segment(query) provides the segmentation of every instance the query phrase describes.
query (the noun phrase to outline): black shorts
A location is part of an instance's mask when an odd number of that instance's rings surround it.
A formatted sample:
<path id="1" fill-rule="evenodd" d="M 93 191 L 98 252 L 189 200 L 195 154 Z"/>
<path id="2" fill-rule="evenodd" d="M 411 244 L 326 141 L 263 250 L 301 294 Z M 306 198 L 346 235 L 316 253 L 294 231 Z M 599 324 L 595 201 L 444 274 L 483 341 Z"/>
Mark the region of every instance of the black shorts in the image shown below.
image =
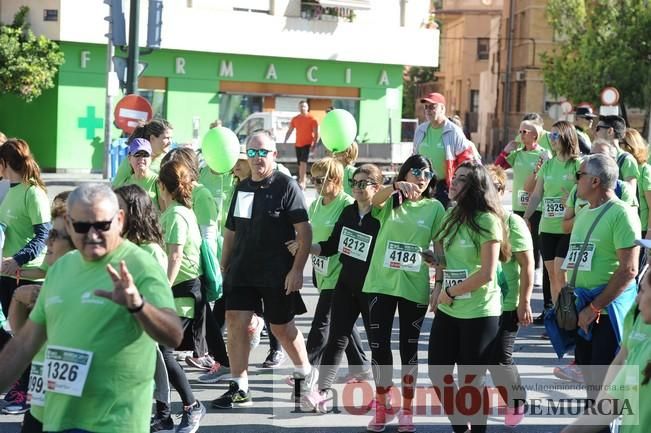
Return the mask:
<path id="1" fill-rule="evenodd" d="M 238 287 L 232 287 L 225 285 L 224 290 L 226 310 L 249 311 L 263 311 L 264 318 L 271 324 L 281 325 L 292 321 L 295 316 L 308 312 L 299 292 L 295 292 L 286 296 L 284 288 Z"/>
<path id="2" fill-rule="evenodd" d="M 307 163 L 309 158 L 309 155 L 311 147 L 308 145 L 309 146 L 299 147 L 295 147 L 297 162 L 298 163 L 304 162 Z"/>
<path id="3" fill-rule="evenodd" d="M 570 234 L 557 234 L 541 232 L 540 235 L 540 244 L 541 254 L 544 261 L 550 261 L 556 258 L 565 258 L 567 254 L 569 247 Z"/>

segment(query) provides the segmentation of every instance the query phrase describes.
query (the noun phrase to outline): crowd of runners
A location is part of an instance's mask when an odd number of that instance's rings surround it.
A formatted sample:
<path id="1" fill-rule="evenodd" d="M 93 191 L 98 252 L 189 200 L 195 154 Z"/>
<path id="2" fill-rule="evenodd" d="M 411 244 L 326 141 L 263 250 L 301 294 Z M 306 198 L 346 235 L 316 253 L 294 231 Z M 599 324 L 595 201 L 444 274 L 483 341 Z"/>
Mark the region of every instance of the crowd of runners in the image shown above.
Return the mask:
<path id="1" fill-rule="evenodd" d="M 599 390 L 602 383 L 638 383 L 639 419 L 635 426 L 623 420 L 619 431 L 642 432 L 651 422 L 649 382 L 651 367 L 651 282 L 646 271 L 651 183 L 647 143 L 618 116 L 597 116 L 582 107 L 575 124 L 559 120 L 546 132 L 537 113 L 524 115 L 517 137 L 505 147 L 493 164 L 483 164 L 474 146 L 446 113 L 444 96 L 433 92 L 422 99 L 427 121 L 416 129 L 413 153 L 389 182 L 374 164 L 356 165 L 357 145 L 313 162 L 309 174 L 318 198 L 306 204 L 303 188 L 276 159 L 276 140 L 267 130 L 250 133 L 231 172 L 215 173 L 190 146 L 170 149 L 173 125 L 158 119 L 139 126 L 128 140 L 128 154 L 111 185 L 87 183 L 49 202 L 37 162 L 22 138 L 3 139 L 0 145 L 0 176 L 12 184 L 0 207 L 3 247 L 0 283 L 1 322 L 0 333 L 0 390 L 8 390 L 0 405 L 5 414 L 24 414 L 22 433 L 63 432 L 71 433 L 197 431 L 207 409 L 226 410 L 254 404 L 255 394 L 248 381 L 249 356 L 264 331 L 269 335 L 269 351 L 262 367 L 274 369 L 289 359 L 295 368 L 286 385 L 305 412 L 325 413 L 331 410 L 333 385 L 344 353 L 349 363 L 347 381 L 373 381 L 375 393 L 369 407 L 368 431 L 381 432 L 396 417 L 398 432 L 414 432 L 414 399 L 418 376 L 418 345 L 428 344 L 428 376 L 455 433 L 487 431 L 487 412 L 462 412 L 440 390 L 471 386 L 482 392 L 488 373 L 501 394 L 505 426 L 517 426 L 526 414 L 527 396 L 512 357 L 519 327 L 542 323 L 556 352 L 573 352 L 574 361 L 553 374 L 586 384 L 590 400 L 628 398 Z M 207 404 L 198 400 L 174 351 L 193 351 L 182 362 L 205 371 L 197 381 L 208 384 L 227 382 L 228 390 Z M 298 329 L 294 318 L 308 311 L 301 297 L 304 268 L 309 258 L 319 296 L 307 338 Z M 576 297 L 576 330 L 568 331 L 555 316 L 569 285 Z M 616 413 L 585 426 L 582 417 L 563 431 L 609 431 Z M 544 310 L 534 313 L 530 303 L 538 273 L 542 282 Z M 171 411 L 171 391 L 177 391 L 183 406 L 180 422 L 175 425 Z M 512 210 L 503 207 L 503 195 L 509 193 L 505 169 L 513 169 Z M 429 335 L 421 335 L 421 326 L 428 311 L 435 314 Z M 355 322 L 361 316 L 370 347 L 368 354 Z M 621 364 L 640 367 L 634 378 L 617 371 Z M 400 360 L 393 360 L 392 348 L 399 348 Z M 457 383 L 450 380 L 457 366 Z"/>

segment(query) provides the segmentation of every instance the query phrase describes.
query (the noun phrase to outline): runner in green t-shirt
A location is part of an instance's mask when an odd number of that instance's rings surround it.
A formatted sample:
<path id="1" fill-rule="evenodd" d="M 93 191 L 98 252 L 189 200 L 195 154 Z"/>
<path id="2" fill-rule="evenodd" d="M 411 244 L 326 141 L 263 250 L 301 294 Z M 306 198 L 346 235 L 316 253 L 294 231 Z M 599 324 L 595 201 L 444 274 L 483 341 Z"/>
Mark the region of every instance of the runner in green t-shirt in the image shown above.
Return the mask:
<path id="1" fill-rule="evenodd" d="M 472 163 L 462 163 L 457 169 L 452 179 L 449 198 L 457 204 L 448 210 L 443 223 L 438 226 L 435 236 L 435 252 L 436 281 L 430 303 L 435 315 L 430 334 L 428 352 L 429 376 L 453 425 L 465 425 L 469 421 L 472 429 L 486 425 L 486 413 L 474 413 L 462 418 L 455 407 L 449 407 L 442 395 L 445 377 L 452 375 L 455 363 L 460 366 L 459 384 L 469 384 L 462 376 L 466 374 L 475 375 L 476 379 L 472 384 L 481 390 L 485 369 L 468 367 L 472 365 L 486 365 L 491 363 L 493 343 L 498 334 L 501 311 L 501 293 L 495 277 L 499 260 L 510 260 L 510 250 L 500 200 L 496 189 L 488 171 L 484 166 Z"/>
<path id="2" fill-rule="evenodd" d="M 136 128 L 129 138 L 129 143 L 136 138 L 144 138 L 150 142 L 152 149 L 150 170 L 157 174 L 160 170 L 161 163 L 171 143 L 172 131 L 172 127 L 170 123 L 162 119 L 154 119 L 149 122 Z M 120 164 L 115 176 L 112 181 L 113 188 L 124 185 L 126 181 L 133 172 L 133 170 L 127 157 Z"/>
<path id="3" fill-rule="evenodd" d="M 569 122 L 563 121 L 554 122 L 549 135 L 556 155 L 542 164 L 538 173 L 533 173 L 536 177 L 536 185 L 524 215 L 525 221 L 529 221 L 539 204 L 542 203 L 542 216 L 540 224 L 541 253 L 551 282 L 551 300 L 553 304 L 566 281 L 565 272 L 560 268 L 566 255 L 569 237 L 563 229 L 563 221 L 566 201 L 569 193 L 576 181 L 576 175 L 580 163 L 578 141 L 575 128 Z"/>
<path id="4" fill-rule="evenodd" d="M 152 147 L 148 140 L 141 138 L 136 138 L 131 141 L 128 152 L 128 159 L 132 172 L 126 180 L 120 185 L 113 184 L 114 188 L 124 185 L 136 184 L 146 191 L 150 198 L 157 208 L 159 207 L 158 188 L 158 175 L 151 170 L 152 158 Z"/>
<path id="5" fill-rule="evenodd" d="M 531 297 L 533 289 L 534 267 L 533 247 L 530 234 L 526 224 L 522 218 L 514 213 L 505 213 L 505 224 L 508 230 L 512 254 L 511 260 L 502 264 L 502 270 L 507 287 L 500 287 L 502 292 L 502 311 L 498 334 L 493 347 L 493 361 L 489 369 L 494 382 L 503 399 L 507 404 L 505 419 L 505 425 L 512 427 L 520 423 L 523 417 L 523 411 L 519 409 L 519 402 L 523 402 L 527 395 L 522 391 L 520 375 L 512 357 L 515 341 L 520 325 L 527 326 L 533 322 L 531 307 Z M 493 165 L 486 166 L 497 189 L 500 199 L 503 199 L 507 183 L 506 173 L 501 167 Z"/>
<path id="6" fill-rule="evenodd" d="M 105 185 L 88 184 L 78 187 L 69 195 L 67 228 L 77 250 L 62 257 L 50 269 L 29 319 L 20 333 L 0 355 L 0 388 L 5 388 L 31 360 L 47 339 L 44 376 L 47 387 L 44 417 L 44 431 L 61 431 L 78 429 L 101 432 L 142 432 L 148 430 L 154 366 L 155 341 L 175 348 L 182 340 L 182 329 L 173 309 L 173 302 L 164 271 L 158 268 L 154 260 L 136 246 L 120 237 L 124 216 L 112 191 Z"/>
<path id="7" fill-rule="evenodd" d="M 393 361 L 391 346 L 392 323 L 397 308 L 400 316 L 399 342 L 402 370 L 402 410 L 399 416 L 400 428 L 412 428 L 412 401 L 416 379 L 415 374 L 418 356 L 418 343 L 421 325 L 424 318 L 429 300 L 429 273 L 421 255 L 422 251 L 428 249 L 436 230 L 440 225 L 444 215 L 444 208 L 440 202 L 432 198 L 435 192 L 436 179 L 429 159 L 419 154 L 409 157 L 402 166 L 393 184 L 384 187 L 374 195 L 372 202 L 374 207 L 381 209 L 377 216 L 381 224 L 363 291 L 368 295 L 369 307 L 370 339 L 374 366 L 378 366 L 374 371 L 377 403 L 375 413 L 367 429 L 373 431 L 382 431 L 387 418 L 387 393 L 393 385 Z"/>
<path id="8" fill-rule="evenodd" d="M 649 203 L 651 203 L 651 167 L 647 162 L 649 150 L 646 143 L 639 132 L 632 128 L 627 128 L 623 139 L 620 143 L 623 150 L 629 153 L 636 161 L 638 165 L 637 190 L 637 196 L 639 203 L 639 214 L 642 226 L 643 237 L 646 238 L 650 220 Z"/>

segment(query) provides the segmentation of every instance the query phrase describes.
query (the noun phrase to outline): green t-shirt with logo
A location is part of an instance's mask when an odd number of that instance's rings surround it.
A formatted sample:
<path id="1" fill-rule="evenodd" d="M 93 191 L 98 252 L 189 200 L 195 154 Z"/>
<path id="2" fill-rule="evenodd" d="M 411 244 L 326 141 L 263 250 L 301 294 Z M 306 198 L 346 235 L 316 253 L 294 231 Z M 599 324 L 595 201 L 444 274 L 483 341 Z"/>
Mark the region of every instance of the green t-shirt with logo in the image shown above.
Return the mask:
<path id="1" fill-rule="evenodd" d="M 446 171 L 446 154 L 442 139 L 442 133 L 443 129 L 442 127 L 438 128 L 434 127 L 430 123 L 424 138 L 419 147 L 419 153 L 429 159 L 438 179 L 444 179 Z"/>
<path id="2" fill-rule="evenodd" d="M 207 165 L 200 170 L 198 182 L 206 187 L 211 193 L 213 197 L 217 211 L 217 215 L 218 225 L 221 231 L 222 222 L 225 221 L 228 208 L 226 204 L 232 194 L 234 187 L 234 178 L 231 172 L 222 174 L 213 172 Z"/>
<path id="3" fill-rule="evenodd" d="M 62 257 L 50 268 L 30 318 L 33 322 L 46 327 L 48 347 L 56 346 L 93 353 L 81 398 L 47 390 L 45 396 L 44 431 L 61 431 L 74 428 L 97 432 L 148 432 L 155 365 L 156 342 L 150 338 L 136 319 L 125 307 L 93 294 L 96 289 L 113 290 L 113 283 L 106 269 L 108 263 L 118 270 L 121 259 L 125 261 L 137 288 L 148 303 L 158 308 L 174 309 L 172 294 L 165 273 L 150 255 L 128 241 L 123 241 L 113 252 L 96 261 L 85 261 L 77 250 Z M 77 379 L 81 380 L 82 374 L 77 374 Z M 70 283 L 74 274 L 74 284 Z"/>
<path id="4" fill-rule="evenodd" d="M 354 203 L 354 199 L 343 191 L 335 197 L 335 199 L 326 205 L 324 205 L 320 196 L 311 204 L 308 211 L 313 235 L 312 242 L 317 243 L 328 239 L 343 209 L 350 204 Z M 316 277 L 317 283 L 317 287 L 320 291 L 334 289 L 338 279 L 342 267 L 338 254 L 329 257 L 317 256 L 312 256 L 312 262 Z"/>
<path id="5" fill-rule="evenodd" d="M 429 268 L 420 255 L 420 251 L 428 249 L 435 232 L 440 226 L 446 212 L 438 200 L 424 198 L 418 201 L 405 200 L 401 205 L 395 208 L 392 207 L 393 195 L 379 211 L 376 217 L 381 223 L 369 269 L 363 288 L 363 293 L 379 293 L 403 298 L 421 304 L 427 304 L 429 300 Z"/>
<path id="6" fill-rule="evenodd" d="M 159 208 L 159 200 L 158 175 L 150 171 L 146 176 L 141 179 L 136 179 L 135 174 L 131 174 L 126 180 L 123 185 L 127 185 L 134 184 L 139 186 L 145 190 L 149 196 L 156 207 Z"/>
<path id="7" fill-rule="evenodd" d="M 354 172 L 356 171 L 356 167 L 353 165 L 349 165 L 345 167 L 344 166 L 344 171 L 343 188 L 345 193 L 352 196 L 352 189 L 349 182 L 353 179 Z"/>
<path id="8" fill-rule="evenodd" d="M 612 382 L 613 386 L 609 387 L 608 394 L 619 399 L 627 399 L 632 407 L 633 416 L 626 409 L 619 429 L 619 433 L 646 433 L 651 422 L 651 384 L 642 385 L 644 378 L 644 371 L 651 357 L 651 326 L 645 322 L 641 314 L 634 317 L 636 305 L 633 306 L 625 318 L 622 345 L 628 352 L 624 365 Z"/>
<path id="9" fill-rule="evenodd" d="M 649 204 L 644 193 L 651 191 L 651 166 L 646 163 L 639 165 L 640 175 L 638 179 L 637 188 L 639 192 L 639 213 L 642 230 L 646 231 L 648 228 Z"/>
<path id="10" fill-rule="evenodd" d="M 514 256 L 507 262 L 502 264 L 502 268 L 506 281 L 508 290 L 502 301 L 502 311 L 512 311 L 516 309 L 519 302 L 520 290 L 520 266 Z M 507 216 L 506 223 L 509 234 L 509 241 L 511 245 L 512 252 L 515 253 L 528 251 L 533 249 L 533 244 L 530 232 L 524 220 L 519 216 L 512 213 Z"/>
<path id="11" fill-rule="evenodd" d="M 532 174 L 541 155 L 545 150 L 542 146 L 537 146 L 534 150 L 527 151 L 524 147 L 510 153 L 506 159 L 513 169 L 512 198 L 512 210 L 524 212 L 528 204 L 530 194 L 524 190 L 524 185 L 527 178 Z M 541 210 L 540 205 L 537 210 Z"/>
<path id="12" fill-rule="evenodd" d="M 453 236 L 449 235 L 441 239 L 442 233 L 438 234 L 436 240 L 442 242 L 445 256 L 446 267 L 443 277 L 443 285 L 450 287 L 459 283 L 481 269 L 481 248 L 484 243 L 491 241 L 503 241 L 502 227 L 499 221 L 499 217 L 490 213 L 480 213 L 475 216 L 475 221 L 483 230 L 479 233 L 474 232 L 466 225 L 461 225 Z M 502 311 L 501 298 L 501 291 L 495 278 L 493 281 L 475 290 L 456 297 L 451 305 L 438 305 L 439 310 L 455 318 L 466 319 L 495 316 L 500 316 Z M 452 209 L 448 209 L 446 218 L 450 217 Z"/>
<path id="13" fill-rule="evenodd" d="M 140 245 L 139 244 L 140 248 L 147 252 L 152 256 L 165 272 L 167 271 L 168 261 L 167 255 L 161 246 L 155 243 L 146 243 Z"/>
<path id="14" fill-rule="evenodd" d="M 613 198 L 614 204 L 606 212 L 598 222 L 591 236 L 577 273 L 576 286 L 591 289 L 607 284 L 615 270 L 619 265 L 617 250 L 634 247 L 634 241 L 640 238 L 641 231 L 639 218 L 635 209 L 616 198 Z M 602 205 L 592 209 L 585 205 L 576 215 L 570 239 L 570 247 L 566 258 L 563 264 L 563 268 L 568 270 L 568 276 L 573 272 L 573 265 L 589 230 L 594 220 L 602 211 Z"/>
<path id="15" fill-rule="evenodd" d="M 570 192 L 567 199 L 566 208 L 575 208 L 575 214 L 577 213 L 587 205 L 589 204 L 587 200 L 581 199 L 577 194 L 577 185 L 575 184 Z M 631 193 L 631 189 L 630 185 L 626 182 L 620 181 L 621 191 L 621 197 L 618 197 L 620 200 L 632 207 L 636 207 L 638 206 L 635 195 Z"/>
<path id="16" fill-rule="evenodd" d="M 195 215 L 191 210 L 176 202 L 172 202 L 168 208 L 161 214 L 161 223 L 165 243 L 182 245 L 182 257 L 180 269 L 173 284 L 174 285 L 197 278 L 202 274 L 200 259 L 200 253 L 201 237 Z"/>
<path id="17" fill-rule="evenodd" d="M 638 165 L 635 159 L 632 155 L 628 154 L 619 148 L 617 148 L 617 161 L 619 169 L 619 179 L 625 180 L 631 178 L 635 178 L 639 183 L 639 178 L 640 174 Z"/>
<path id="18" fill-rule="evenodd" d="M 37 186 L 24 183 L 20 183 L 10 187 L 0 206 L 0 224 L 4 225 L 5 240 L 3 252 L 3 257 L 12 257 L 34 238 L 34 225 L 46 223 L 51 221 L 49 200 L 45 191 Z M 31 261 L 22 265 L 20 269 L 38 269 L 42 263 L 45 252 L 45 248 L 40 255 Z M 9 276 L 15 279 L 15 274 Z"/>
<path id="19" fill-rule="evenodd" d="M 540 170 L 539 175 L 543 180 L 542 215 L 540 225 L 540 232 L 545 233 L 560 234 L 564 233 L 562 225 L 565 207 L 564 201 L 569 194 L 572 188 L 576 183 L 576 174 L 579 170 L 580 164 L 580 160 L 561 161 L 556 156 L 544 162 Z"/>
<path id="20" fill-rule="evenodd" d="M 537 142 L 539 146 L 540 146 L 545 150 L 551 155 L 556 155 L 552 147 L 551 142 L 549 136 L 549 131 L 543 130 L 541 136 Z M 524 148 L 524 144 L 523 144 L 520 136 L 518 133 L 514 139 L 515 142 L 518 143 L 518 148 L 520 149 Z"/>
<path id="21" fill-rule="evenodd" d="M 115 176 L 112 181 L 113 188 L 116 188 L 126 184 L 127 179 L 133 174 L 133 170 L 130 164 L 128 157 L 125 157 L 120 164 L 117 171 Z M 167 153 L 163 153 L 155 158 L 153 158 L 149 168 L 150 171 L 157 175 L 159 174 L 162 160 Z"/>

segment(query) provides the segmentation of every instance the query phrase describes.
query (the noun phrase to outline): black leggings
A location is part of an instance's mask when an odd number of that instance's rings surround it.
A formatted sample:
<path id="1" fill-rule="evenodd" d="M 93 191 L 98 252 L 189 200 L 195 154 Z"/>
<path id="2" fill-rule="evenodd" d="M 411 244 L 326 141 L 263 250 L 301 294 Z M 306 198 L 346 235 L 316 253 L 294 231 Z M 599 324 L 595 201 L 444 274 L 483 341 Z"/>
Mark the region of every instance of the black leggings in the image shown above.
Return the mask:
<path id="1" fill-rule="evenodd" d="M 344 351 L 348 348 L 351 332 L 355 327 L 355 323 L 361 312 L 367 335 L 369 335 L 368 302 L 367 296 L 358 288 L 347 287 L 340 277 L 334 290 L 332 302 L 329 334 L 325 350 L 321 362 L 319 378 L 319 390 L 329 389 L 334 382 L 338 367 L 341 362 Z"/>
<path id="2" fill-rule="evenodd" d="M 433 321 L 429 340 L 428 353 L 429 376 L 439 399 L 442 403 L 444 410 L 451 422 L 455 433 L 465 432 L 467 428 L 466 421 L 471 421 L 473 433 L 482 433 L 486 432 L 487 408 L 479 406 L 476 414 L 469 417 L 461 415 L 458 408 L 454 406 L 454 399 L 443 398 L 442 393 L 443 388 L 453 388 L 453 396 L 458 393 L 458 384 L 444 380 L 452 376 L 455 363 L 458 367 L 459 383 L 468 384 L 463 378 L 473 375 L 474 379 L 470 384 L 480 391 L 481 396 L 484 392 L 485 366 L 491 363 L 493 344 L 498 333 L 500 316 L 466 319 L 458 319 L 438 311 Z M 448 406 L 451 399 L 453 406 Z"/>
<path id="3" fill-rule="evenodd" d="M 175 358 L 173 354 L 174 349 L 160 345 L 160 348 L 168 375 L 170 383 L 178 392 L 184 406 L 192 405 L 196 400 L 191 389 L 189 382 L 181 366 Z M 184 331 L 191 325 L 191 319 L 182 317 L 180 319 L 182 323 Z"/>
<path id="4" fill-rule="evenodd" d="M 388 392 L 393 384 L 393 360 L 391 348 L 391 336 L 393 329 L 393 321 L 397 307 L 399 314 L 399 348 L 401 360 L 401 374 L 403 397 L 409 399 L 413 399 L 418 367 L 418 344 L 422 323 L 427 310 L 428 306 L 395 296 L 373 293 L 368 295 L 369 315 L 369 337 L 372 354 L 373 373 L 377 394 L 384 394 Z"/>
<path id="5" fill-rule="evenodd" d="M 516 365 L 513 360 L 513 348 L 519 328 L 517 310 L 503 312 L 500 318 L 498 334 L 493 347 L 492 361 L 489 365 L 489 369 L 494 383 L 503 400 L 506 402 L 508 407 L 512 408 L 521 406 L 526 398 L 526 392 L 522 386 L 521 379 Z"/>
<path id="6" fill-rule="evenodd" d="M 218 362 L 223 366 L 228 367 L 229 363 L 225 344 L 222 333 L 223 321 L 220 324 L 215 318 L 219 316 L 223 317 L 224 313 L 223 309 L 225 305 L 222 298 L 214 303 L 213 309 L 210 313 L 205 315 L 206 319 L 206 341 L 209 354 Z M 209 304 L 205 304 L 206 309 L 210 308 Z M 216 313 L 215 311 L 221 308 L 223 310 Z"/>
<path id="7" fill-rule="evenodd" d="M 325 290 L 320 293 L 313 319 L 306 343 L 306 348 L 308 355 L 308 359 L 311 365 L 316 366 L 320 365 L 328 341 L 331 321 L 331 307 L 334 294 L 334 290 Z M 345 351 L 349 366 L 352 371 L 358 372 L 368 368 L 369 362 L 362 345 L 361 338 L 356 328 L 353 327 L 350 333 L 350 337 L 352 344 L 347 345 Z"/>

